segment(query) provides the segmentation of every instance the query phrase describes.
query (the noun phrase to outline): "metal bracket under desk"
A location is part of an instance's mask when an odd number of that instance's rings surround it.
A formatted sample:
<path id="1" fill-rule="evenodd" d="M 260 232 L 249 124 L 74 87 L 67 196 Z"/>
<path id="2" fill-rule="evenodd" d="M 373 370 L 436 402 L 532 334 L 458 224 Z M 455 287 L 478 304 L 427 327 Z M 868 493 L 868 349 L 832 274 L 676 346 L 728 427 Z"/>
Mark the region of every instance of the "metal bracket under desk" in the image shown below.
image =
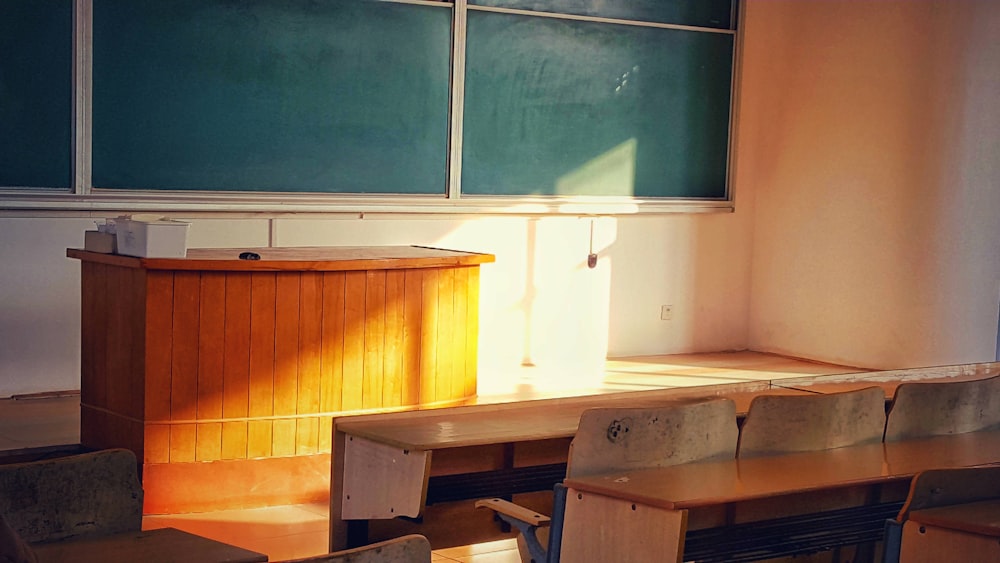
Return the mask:
<path id="1" fill-rule="evenodd" d="M 403 449 L 359 437 L 347 435 L 345 440 L 343 492 L 341 502 L 343 509 L 342 517 L 347 520 L 387 519 L 402 516 L 419 517 L 425 503 L 431 452 Z"/>
<path id="2" fill-rule="evenodd" d="M 428 485 L 426 503 L 431 505 L 435 503 L 498 497 L 507 498 L 516 494 L 546 491 L 551 491 L 556 484 L 561 482 L 565 476 L 567 466 L 566 462 L 546 465 L 522 467 L 497 470 L 430 477 Z"/>
<path id="3" fill-rule="evenodd" d="M 885 520 L 895 518 L 903 505 L 901 501 L 860 506 L 809 514 L 792 516 L 687 532 L 685 538 L 684 560 L 696 560 L 702 562 L 730 562 L 751 561 L 818 552 L 840 547 L 882 541 Z"/>

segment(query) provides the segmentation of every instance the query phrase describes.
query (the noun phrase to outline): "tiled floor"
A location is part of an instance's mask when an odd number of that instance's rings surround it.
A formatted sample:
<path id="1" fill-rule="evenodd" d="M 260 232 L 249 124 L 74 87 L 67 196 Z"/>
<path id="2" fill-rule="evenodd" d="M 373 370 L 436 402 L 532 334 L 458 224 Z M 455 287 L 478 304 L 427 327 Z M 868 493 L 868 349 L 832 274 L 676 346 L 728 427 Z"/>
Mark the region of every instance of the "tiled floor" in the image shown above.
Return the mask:
<path id="1" fill-rule="evenodd" d="M 478 398 L 483 403 L 535 399 L 544 397 L 607 393 L 631 390 L 686 387 L 855 372 L 860 370 L 752 352 L 679 355 L 615 359 L 608 362 L 603 382 L 596 387 L 584 389 L 554 389 L 532 384 L 534 378 L 541 380 L 541 374 L 527 372 L 521 375 L 517 389 L 510 393 Z M 144 518 L 144 528 L 173 527 L 267 554 L 272 562 L 326 553 L 328 537 L 328 508 L 326 503 L 179 515 L 148 516 Z M 0 400 L 0 453 L 26 449 L 79 444 L 79 395 L 35 399 Z M 520 560 L 513 539 L 435 550 L 434 562 L 495 563 L 515 563 Z"/>

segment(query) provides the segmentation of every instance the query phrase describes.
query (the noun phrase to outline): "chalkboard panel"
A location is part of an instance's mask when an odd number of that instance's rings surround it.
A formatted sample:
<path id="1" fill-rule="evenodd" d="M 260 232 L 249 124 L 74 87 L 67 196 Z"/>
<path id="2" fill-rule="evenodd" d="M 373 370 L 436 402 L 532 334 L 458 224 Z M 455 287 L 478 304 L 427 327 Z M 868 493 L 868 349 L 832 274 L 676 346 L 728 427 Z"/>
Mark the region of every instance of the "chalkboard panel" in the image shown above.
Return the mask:
<path id="1" fill-rule="evenodd" d="M 93 0 L 93 180 L 95 187 L 152 189 L 445 194 L 446 185 L 450 58 L 451 8 L 366 1 L 264 0 Z"/>
<path id="2" fill-rule="evenodd" d="M 71 186 L 72 116 L 72 0 L 2 0 L 0 4 L 0 187 L 67 188 Z"/>
<path id="3" fill-rule="evenodd" d="M 726 29 L 732 29 L 732 0 L 638 0 L 622 1 L 592 0 L 470 0 L 469 5 L 496 7 L 535 11 L 641 21 Z"/>
<path id="4" fill-rule="evenodd" d="M 686 31 L 476 11 L 468 12 L 468 40 L 465 100 L 462 190 L 467 195 L 603 195 L 725 199 L 733 51 L 733 34 Z"/>

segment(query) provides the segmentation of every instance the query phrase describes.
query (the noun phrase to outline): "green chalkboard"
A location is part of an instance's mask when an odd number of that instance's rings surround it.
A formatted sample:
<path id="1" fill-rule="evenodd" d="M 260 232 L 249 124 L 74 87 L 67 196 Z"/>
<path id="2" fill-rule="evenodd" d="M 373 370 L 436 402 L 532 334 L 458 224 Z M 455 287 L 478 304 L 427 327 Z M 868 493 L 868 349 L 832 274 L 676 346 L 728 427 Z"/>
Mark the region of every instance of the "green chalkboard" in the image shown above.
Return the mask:
<path id="1" fill-rule="evenodd" d="M 70 188 L 72 176 L 72 19 L 73 0 L 1 0 L 0 5 L 0 187 Z"/>
<path id="2" fill-rule="evenodd" d="M 469 11 L 464 120 L 462 193 L 469 195 L 585 195 L 725 199 L 726 189 L 734 35 L 727 33 L 689 31 L 477 11 Z"/>
<path id="3" fill-rule="evenodd" d="M 298 191 L 303 192 L 445 194 L 449 124 L 451 8 L 358 0 L 93 0 L 93 182 L 95 187 L 181 190 Z"/>

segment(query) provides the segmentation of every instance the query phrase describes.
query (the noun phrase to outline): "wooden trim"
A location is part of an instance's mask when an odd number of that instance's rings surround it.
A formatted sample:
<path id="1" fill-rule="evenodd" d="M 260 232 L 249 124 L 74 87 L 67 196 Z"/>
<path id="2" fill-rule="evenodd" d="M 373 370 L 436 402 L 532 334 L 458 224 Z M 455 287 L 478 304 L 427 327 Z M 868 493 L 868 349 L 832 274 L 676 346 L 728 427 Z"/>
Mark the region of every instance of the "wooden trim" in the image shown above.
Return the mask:
<path id="1" fill-rule="evenodd" d="M 246 460 L 222 460 L 211 462 L 145 464 L 142 469 L 145 514 L 175 514 L 296 504 L 329 502 L 329 483 L 330 454 L 318 454 L 309 456 L 275 457 Z"/>
<path id="2" fill-rule="evenodd" d="M 242 418 L 248 415 L 249 401 L 250 335 L 251 315 L 250 278 L 246 275 L 227 273 L 225 285 L 225 309 L 224 348 L 225 352 L 222 376 L 223 382 L 223 418 Z M 243 459 L 247 457 L 247 421 L 222 422 L 222 459 Z"/>
<path id="3" fill-rule="evenodd" d="M 200 301 L 198 366 L 198 398 L 197 415 L 199 419 L 214 420 L 221 420 L 223 416 L 223 381 L 222 377 L 225 353 L 224 344 L 225 322 L 225 274 L 221 272 L 204 272 L 200 277 Z M 196 430 L 196 461 L 216 461 L 222 458 L 222 423 L 200 423 Z"/>
<path id="4" fill-rule="evenodd" d="M 487 254 L 412 246 L 344 247 L 274 247 L 189 249 L 185 258 L 145 258 L 93 252 L 80 249 L 67 249 L 67 257 L 116 266 L 151 270 L 246 271 L 327 271 L 382 270 L 468 266 L 494 262 L 495 256 Z M 239 260 L 239 254 L 248 251 L 260 255 L 260 260 Z"/>
<path id="5" fill-rule="evenodd" d="M 174 277 L 171 365 L 170 391 L 170 420 L 193 420 L 197 418 L 198 395 L 198 368 L 200 301 L 200 277 L 197 273 L 187 272 L 177 272 Z M 170 426 L 170 462 L 193 462 L 196 458 L 196 428 L 194 424 L 185 424 Z"/>
<path id="6" fill-rule="evenodd" d="M 322 273 L 312 272 L 303 272 L 300 276 L 299 324 L 298 361 L 298 371 L 296 401 L 296 412 L 300 415 L 314 415 L 319 412 L 320 396 L 320 376 L 322 345 L 322 314 L 323 310 Z M 318 453 L 319 435 L 318 419 L 314 416 L 296 419 L 296 455 L 309 455 Z"/>
<path id="7" fill-rule="evenodd" d="M 250 419 L 274 416 L 274 381 L 276 318 L 276 276 L 272 273 L 252 273 L 251 278 L 251 313 L 249 392 L 249 407 L 248 411 Z M 251 458 L 268 457 L 272 454 L 273 420 L 251 420 L 248 424 L 248 436 L 247 455 Z"/>

